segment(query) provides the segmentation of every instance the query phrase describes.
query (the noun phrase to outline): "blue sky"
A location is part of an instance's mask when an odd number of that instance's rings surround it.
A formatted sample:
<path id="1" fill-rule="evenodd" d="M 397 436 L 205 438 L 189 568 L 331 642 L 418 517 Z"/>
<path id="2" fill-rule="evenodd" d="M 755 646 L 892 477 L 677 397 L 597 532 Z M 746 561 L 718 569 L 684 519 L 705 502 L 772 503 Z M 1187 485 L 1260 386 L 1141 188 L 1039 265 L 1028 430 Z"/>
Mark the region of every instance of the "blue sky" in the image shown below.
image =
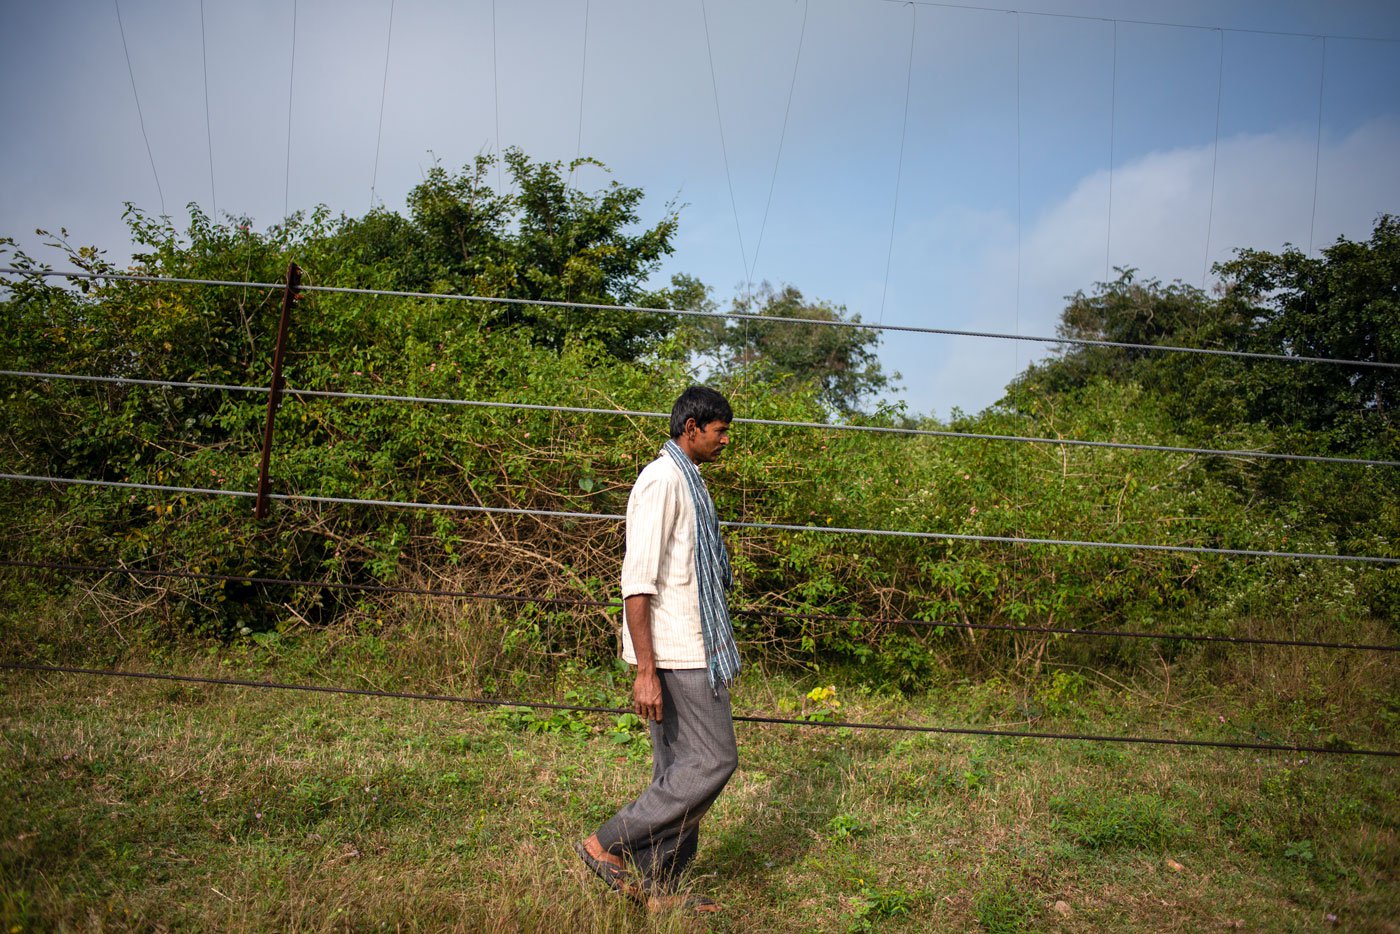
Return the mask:
<path id="1" fill-rule="evenodd" d="M 185 203 L 251 216 L 260 228 L 317 203 L 358 215 L 376 198 L 396 208 L 435 157 L 452 168 L 500 145 L 518 145 L 535 158 L 599 157 L 618 180 L 645 188 L 649 220 L 673 200 L 683 205 L 676 253 L 663 271 L 697 274 L 723 303 L 751 280 L 787 284 L 886 324 L 1051 334 L 1064 296 L 1127 264 L 1148 275 L 1209 285 L 1205 267 L 1239 247 L 1322 246 L 1337 236 L 1366 237 L 1377 213 L 1400 212 L 1400 41 L 1400 17 L 1400 6 L 1388 0 L 1226 0 L 1178 3 L 1078 0 L 1015 3 L 1019 12 L 861 0 L 520 0 L 394 0 L 375 0 L 297 0 L 294 49 L 292 0 L 206 0 L 198 2 L 119 0 L 132 69 L 129 75 L 114 3 L 7 4 L 0 70 L 9 92 L 0 103 L 0 232 L 35 247 L 34 228 L 67 226 L 76 242 L 98 244 L 119 262 L 129 251 L 120 217 L 123 200 L 182 219 Z M 881 356 L 903 375 L 903 397 L 915 411 L 976 410 L 996 400 L 1006 382 L 1043 348 L 945 337 L 890 335 Z M 585 168 L 578 183 L 597 186 L 608 176 Z"/>

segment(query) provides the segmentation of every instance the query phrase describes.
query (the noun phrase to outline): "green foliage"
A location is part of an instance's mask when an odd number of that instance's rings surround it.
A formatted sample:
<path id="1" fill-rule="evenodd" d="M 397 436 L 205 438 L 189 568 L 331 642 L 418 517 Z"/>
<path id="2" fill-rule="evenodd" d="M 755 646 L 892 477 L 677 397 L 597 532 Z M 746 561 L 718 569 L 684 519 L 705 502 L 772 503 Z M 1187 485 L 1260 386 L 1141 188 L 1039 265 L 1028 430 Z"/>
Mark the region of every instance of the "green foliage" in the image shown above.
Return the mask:
<path id="1" fill-rule="evenodd" d="M 1287 842 L 1283 854 L 1285 858 L 1305 864 L 1312 864 L 1317 858 L 1312 841 L 1306 839 Z"/>
<path id="2" fill-rule="evenodd" d="M 907 892 L 901 889 L 879 890 L 872 887 L 864 880 L 860 880 L 860 889 L 851 899 L 852 907 L 852 923 L 848 930 L 853 932 L 874 931 L 883 920 L 909 915 L 914 901 L 913 897 Z"/>
<path id="3" fill-rule="evenodd" d="M 837 690 L 835 686 L 821 686 L 814 688 L 805 695 L 802 702 L 802 712 L 797 718 L 811 722 L 832 722 L 839 719 L 842 703 L 837 697 Z"/>
<path id="4" fill-rule="evenodd" d="M 1051 803 L 1054 829 L 1076 845 L 1092 850 L 1114 850 L 1121 849 L 1158 850 L 1180 837 L 1185 830 L 1172 819 L 1168 806 L 1160 797 L 1147 793 L 1112 794 L 1104 791 L 1089 792 L 1077 791 L 1056 797 Z"/>
<path id="5" fill-rule="evenodd" d="M 1081 698 L 1088 683 L 1086 678 L 1080 672 L 1059 670 L 1055 672 L 1035 689 L 1035 698 L 1046 713 L 1055 716 L 1065 716 L 1076 712 L 1079 708 Z"/>
<path id="6" fill-rule="evenodd" d="M 899 374 L 885 374 L 875 352 L 880 340 L 878 331 L 855 327 L 805 326 L 801 321 L 860 322 L 859 314 L 848 317 L 845 307 L 822 302 L 808 302 L 797 288 L 789 285 L 777 290 L 765 282 L 756 293 L 737 296 L 732 307 L 735 314 L 758 315 L 758 319 L 705 321 L 698 352 L 716 354 L 722 371 L 768 381 L 779 387 L 809 384 L 824 407 L 847 417 L 862 411 L 865 405 L 893 387 Z"/>
<path id="7" fill-rule="evenodd" d="M 827 823 L 827 834 L 833 840 L 843 840 L 867 834 L 872 830 L 865 822 L 858 817 L 847 813 L 841 813 L 832 817 Z"/>
<path id="8" fill-rule="evenodd" d="M 408 218 L 377 209 L 361 219 L 342 219 L 318 247 L 325 254 L 320 273 L 340 285 L 562 302 L 667 305 L 674 296 L 691 297 L 684 284 L 676 290 L 648 291 L 644 283 L 671 249 L 679 218 L 671 205 L 653 227 L 636 231 L 643 191 L 614 182 L 596 193 L 569 186 L 569 175 L 588 158 L 570 164 L 533 162 L 513 148 L 503 156 L 514 190 L 496 193 L 487 183 L 495 158 L 486 154 L 456 173 L 435 163 L 408 196 Z M 572 339 L 601 344 L 611 356 L 629 360 L 649 351 L 672 331 L 672 316 L 642 316 L 623 312 L 524 304 L 480 306 L 473 316 L 478 327 L 511 327 L 526 330 L 534 343 L 559 351 Z"/>
<path id="9" fill-rule="evenodd" d="M 508 706 L 499 708 L 491 714 L 492 718 L 506 728 L 517 731 L 538 734 L 564 734 L 582 737 L 591 732 L 588 725 L 577 712 L 540 710 L 521 706 Z"/>
<path id="10" fill-rule="evenodd" d="M 567 167 L 508 153 L 509 192 L 492 190 L 489 157 L 455 172 L 435 165 L 410 195 L 405 216 L 377 209 L 360 218 L 300 213 L 260 234 L 241 218 L 219 224 L 193 208 L 187 231 L 128 209 L 140 271 L 166 277 L 277 282 L 295 260 L 309 283 L 521 299 L 513 304 L 305 292 L 295 307 L 272 465 L 274 493 L 618 515 L 638 470 L 655 455 L 665 432 L 654 420 L 502 408 L 351 401 L 299 395 L 301 389 L 662 412 L 706 364 L 743 418 L 812 422 L 839 415 L 866 425 L 1198 446 L 1394 453 L 1392 386 L 1380 370 L 1361 381 L 1295 382 L 1274 393 L 1276 366 L 1083 347 L 1030 370 L 996 407 L 943 424 L 890 406 L 859 414 L 892 385 L 876 360 L 877 332 L 764 319 L 848 320 L 844 309 L 767 287 L 739 304 L 761 320 L 733 322 L 531 304 L 550 300 L 713 308 L 703 283 L 681 275 L 658 291 L 649 282 L 678 229 L 674 207 L 643 223 L 641 190 L 614 183 L 591 193 L 566 185 Z M 872 690 L 918 693 L 970 672 L 1013 671 L 1040 712 L 1077 716 L 1083 686 L 1071 665 L 1124 668 L 1217 658 L 1173 642 L 1082 639 L 970 629 L 974 625 L 1235 632 L 1260 620 L 1298 636 L 1400 618 L 1400 570 L 1228 560 L 1178 554 L 829 533 L 832 528 L 1397 555 L 1400 494 L 1395 471 L 739 424 L 725 461 L 705 469 L 722 517 L 813 528 L 728 535 L 739 585 L 732 599 L 740 642 L 811 672 L 847 669 Z M 281 501 L 258 523 L 245 497 L 6 485 L 0 495 L 11 528 L 6 557 L 328 582 L 325 588 L 196 579 L 107 580 L 101 587 L 171 632 L 225 639 L 353 620 L 379 632 L 382 621 L 426 613 L 416 603 L 353 590 L 360 583 L 611 600 L 622 548 L 618 523 Z M 1385 218 L 1369 244 L 1338 243 L 1316 259 L 1248 253 L 1223 269 L 1232 287 L 1222 299 L 1124 275 L 1069 303 L 1062 328 L 1066 336 L 1394 358 L 1386 284 L 1396 247 L 1395 222 Z M 0 351 L 14 369 L 265 386 L 280 290 L 103 281 L 84 288 L 18 277 L 4 299 Z M 260 393 L 27 380 L 8 382 L 0 419 L 14 472 L 231 491 L 253 490 L 266 400 Z M 566 658 L 593 664 L 615 653 L 616 613 L 538 602 L 503 608 L 497 645 L 518 680 Z M 108 271 L 99 250 L 69 246 L 62 230 L 53 241 L 70 264 Z M 811 698 L 801 715 L 834 720 L 838 707 Z M 6 245 L 6 263 L 37 269 L 43 265 Z M 642 732 L 622 725 L 612 734 L 639 748 Z"/>
<path id="11" fill-rule="evenodd" d="M 641 756 L 649 753 L 651 748 L 648 724 L 644 719 L 632 713 L 624 713 L 616 717 L 613 724 L 607 731 L 608 739 L 614 744 L 623 748 L 631 754 Z"/>
<path id="12" fill-rule="evenodd" d="M 1242 249 L 1235 259 L 1218 267 L 1227 285 L 1223 306 L 1238 319 L 1249 321 L 1249 350 L 1392 363 L 1400 361 L 1400 305 L 1395 286 L 1400 280 L 1400 217 L 1381 215 L 1368 242 L 1340 240 L 1313 258 L 1292 247 L 1278 254 Z M 1337 446 L 1397 451 L 1396 405 L 1400 402 L 1400 380 L 1394 369 L 1319 365 L 1268 370 L 1257 367 L 1247 369 L 1242 388 L 1252 418 L 1282 427 L 1299 427 L 1328 438 Z"/>
<path id="13" fill-rule="evenodd" d="M 988 870 L 979 890 L 973 899 L 973 912 L 981 928 L 991 934 L 1011 934 L 1029 929 L 1038 914 L 1037 906 L 1031 894 L 1010 871 L 1003 867 L 994 867 Z"/>
<path id="14" fill-rule="evenodd" d="M 1067 337 L 1390 363 L 1400 360 L 1400 320 L 1394 290 L 1400 278 L 1400 220 L 1383 214 L 1367 242 L 1338 241 L 1312 258 L 1291 247 L 1278 254 L 1246 249 L 1218 268 L 1225 292 L 1216 300 L 1189 286 L 1138 281 L 1130 269 L 1089 295 L 1076 294 L 1064 313 L 1060 332 Z M 1028 369 L 1007 398 L 1021 412 L 1040 401 L 1077 409 L 1104 383 L 1141 386 L 1187 445 L 1394 459 L 1400 456 L 1400 435 L 1393 417 L 1398 399 L 1393 368 L 1253 360 L 1094 347 L 1070 347 L 1055 360 Z M 1394 470 L 1276 461 L 1233 463 L 1220 459 L 1206 466 L 1210 476 L 1233 492 L 1233 498 L 1279 517 L 1276 542 L 1301 547 L 1300 537 L 1348 553 L 1394 556 L 1400 529 L 1400 480 Z M 1364 612 L 1394 618 L 1396 576 L 1388 569 L 1365 575 L 1352 604 Z"/>

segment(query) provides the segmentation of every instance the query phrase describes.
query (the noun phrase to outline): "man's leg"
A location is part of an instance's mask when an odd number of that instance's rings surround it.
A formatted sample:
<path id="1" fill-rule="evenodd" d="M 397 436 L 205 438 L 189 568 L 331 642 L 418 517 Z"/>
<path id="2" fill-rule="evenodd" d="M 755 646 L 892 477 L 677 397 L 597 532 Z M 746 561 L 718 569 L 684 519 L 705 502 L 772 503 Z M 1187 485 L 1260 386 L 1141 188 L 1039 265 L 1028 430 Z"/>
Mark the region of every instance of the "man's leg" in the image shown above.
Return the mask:
<path id="1" fill-rule="evenodd" d="M 652 726 L 654 763 L 653 782 L 639 797 L 602 826 L 595 836 L 601 849 L 611 854 L 629 853 L 644 876 L 664 887 L 671 885 L 695 855 L 700 819 L 711 806 L 738 764 L 728 690 L 721 685 L 717 692 L 711 690 L 706 669 L 659 671 L 663 695 L 663 721 Z"/>
<path id="2" fill-rule="evenodd" d="M 655 894 L 668 894 L 674 892 L 678 887 L 683 874 L 698 852 L 699 830 L 699 820 L 695 819 L 693 826 L 679 837 L 675 846 L 661 864 L 652 866 L 645 874 L 651 891 Z"/>

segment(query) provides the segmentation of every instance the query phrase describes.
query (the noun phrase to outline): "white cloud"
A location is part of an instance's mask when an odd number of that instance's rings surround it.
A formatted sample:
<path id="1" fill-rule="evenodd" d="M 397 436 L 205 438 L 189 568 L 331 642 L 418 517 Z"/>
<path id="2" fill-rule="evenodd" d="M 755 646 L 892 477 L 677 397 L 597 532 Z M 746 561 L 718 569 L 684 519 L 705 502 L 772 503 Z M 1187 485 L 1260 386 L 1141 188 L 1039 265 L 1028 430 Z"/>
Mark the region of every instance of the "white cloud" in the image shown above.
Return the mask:
<path id="1" fill-rule="evenodd" d="M 1238 247 L 1277 251 L 1287 244 L 1319 250 L 1338 236 L 1366 239 L 1378 214 L 1400 212 L 1400 172 L 1393 154 L 1400 151 L 1400 122 L 1386 118 L 1367 123 L 1339 140 L 1324 140 L 1319 153 L 1316 138 L 1299 133 L 1252 134 L 1220 141 L 1218 156 L 1210 145 L 1152 153 L 1113 171 L 1111 240 L 1108 220 L 1109 172 L 1088 174 L 1066 197 L 1029 223 L 1022 236 L 1019 316 L 1015 309 L 1016 265 L 1015 220 L 953 211 L 906 229 L 926 255 L 950 257 L 924 275 L 925 284 L 941 279 L 960 283 L 944 293 L 966 303 L 962 316 L 940 315 L 940 326 L 963 329 L 1010 331 L 1032 334 L 1052 334 L 1066 296 L 1104 279 L 1107 264 L 1135 267 L 1141 276 L 1208 286 L 1214 281 L 1205 275 L 1208 230 L 1210 263 L 1229 258 Z M 942 347 L 931 356 L 925 342 L 886 340 L 888 365 L 903 371 L 912 408 L 945 414 L 953 404 L 974 411 L 996 400 L 1016 369 L 1048 349 L 1026 344 L 1018 352 L 1004 352 L 995 345 Z M 1313 220 L 1314 165 L 1317 169 L 1317 209 Z M 951 248 L 953 232 L 959 233 L 959 249 Z"/>

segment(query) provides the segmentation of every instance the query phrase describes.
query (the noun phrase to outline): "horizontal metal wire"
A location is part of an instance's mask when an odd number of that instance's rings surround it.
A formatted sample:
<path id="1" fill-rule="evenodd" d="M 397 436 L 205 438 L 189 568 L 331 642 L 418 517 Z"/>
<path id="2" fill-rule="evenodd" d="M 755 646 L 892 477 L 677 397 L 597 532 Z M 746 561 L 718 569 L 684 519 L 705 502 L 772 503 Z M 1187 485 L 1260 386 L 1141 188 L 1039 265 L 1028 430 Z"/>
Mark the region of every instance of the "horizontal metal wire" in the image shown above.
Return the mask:
<path id="1" fill-rule="evenodd" d="M 0 566 L 104 574 L 122 574 L 134 576 L 297 587 L 437 597 L 599 608 L 621 610 L 621 602 L 577 598 L 448 589 L 421 588 L 393 585 L 335 581 L 316 581 L 301 579 L 251 575 L 233 575 L 208 572 L 135 568 L 124 566 L 106 566 L 59 562 L 41 562 L 12 559 L 0 559 Z"/>
<path id="2" fill-rule="evenodd" d="M 1158 737 L 1085 734 L 867 722 L 820 721 L 737 714 L 732 716 L 733 721 L 813 728 L 892 731 L 1013 738 L 1197 747 L 1243 750 L 1383 757 L 1400 757 L 1400 751 L 1367 749 L 1348 746 L 1322 746 Z M 0 662 L 0 669 L 136 679 L 398 699 L 457 703 L 474 706 L 522 708 L 619 715 L 633 712 L 630 708 L 563 704 L 530 700 L 489 698 L 236 679 L 10 662 Z"/>
<path id="3" fill-rule="evenodd" d="M 1196 634 L 1169 633 L 1157 631 L 1110 630 L 898 618 L 869 617 L 799 612 L 760 606 L 738 606 L 730 608 L 733 614 L 816 622 L 856 623 L 873 626 L 914 626 L 926 628 L 1095 637 L 1152 639 L 1169 641 L 1256 645 L 1392 652 L 1400 652 L 1400 645 Z M 204 572 L 0 559 L 0 566 L 85 573 L 120 574 L 135 576 L 328 589 L 350 591 L 584 607 L 621 610 L 622 602 L 525 594 L 513 594 L 350 582 L 327 581 Z"/>
<path id="4" fill-rule="evenodd" d="M 1224 449 L 965 432 L 944 430 L 767 419 L 735 418 L 732 423 L 776 427 L 820 429 L 898 435 L 1071 446 L 1241 458 L 1347 464 L 1358 466 L 1400 467 L 1400 461 L 1324 455 L 1309 455 L 1238 449 Z M 651 411 L 460 399 L 456 398 L 305 389 L 285 385 L 283 392 L 292 396 L 351 400 L 452 405 L 456 406 L 664 419 L 669 419 L 669 413 Z M 0 377 L 6 377 L 196 389 L 212 389 L 267 394 L 269 387 L 87 375 L 50 373 L 39 371 L 0 370 Z"/>
<path id="5" fill-rule="evenodd" d="M 944 0 L 881 0 L 881 2 L 903 6 L 911 5 L 960 11 L 1025 15 L 1035 17 L 1147 26 L 1167 28 L 1266 36 L 1392 43 L 1400 43 L 1400 38 L 1346 34 L 1328 34 L 1260 29 L 1255 28 L 1210 26 L 1166 21 L 1135 19 L 996 7 L 983 5 L 948 2 Z"/>
<path id="6" fill-rule="evenodd" d="M 193 381 L 163 380 L 141 378 L 51 373 L 40 371 L 12 370 L 0 370 L 0 377 L 20 378 L 122 385 L 133 385 L 163 388 L 178 388 L 198 390 L 213 390 L 266 395 L 270 387 Z"/>
<path id="7" fill-rule="evenodd" d="M 459 301 L 499 304 L 656 314 L 844 328 L 1068 345 L 1181 353 L 1295 363 L 1314 363 L 1364 367 L 1400 369 L 1399 363 L 1298 355 L 1290 355 L 1050 336 L 1040 336 L 851 321 L 822 320 L 735 312 L 722 312 L 539 299 L 529 299 L 345 287 L 302 285 L 298 291 L 327 293 Z M 170 284 L 260 288 L 282 290 L 285 284 L 108 273 L 69 272 L 0 267 L 0 274 L 78 279 L 128 281 Z"/>
<path id="8" fill-rule="evenodd" d="M 1245 557 L 1305 559 L 1379 564 L 1400 564 L 1400 558 L 1371 556 L 1230 548 L 1203 546 L 1152 544 L 938 532 L 931 532 L 734 521 L 720 521 L 721 526 L 732 528 L 955 541 L 1025 545 L 1067 546 L 1135 551 L 1221 555 Z M 279 501 L 404 508 L 463 513 L 499 514 L 618 522 L 625 519 L 623 515 L 514 507 L 495 507 L 295 494 L 269 494 L 268 498 Z M 35 475 L 0 473 L 0 479 L 24 482 L 40 482 L 174 493 L 207 493 L 225 496 L 256 498 L 256 492 L 167 485 L 65 478 Z"/>

